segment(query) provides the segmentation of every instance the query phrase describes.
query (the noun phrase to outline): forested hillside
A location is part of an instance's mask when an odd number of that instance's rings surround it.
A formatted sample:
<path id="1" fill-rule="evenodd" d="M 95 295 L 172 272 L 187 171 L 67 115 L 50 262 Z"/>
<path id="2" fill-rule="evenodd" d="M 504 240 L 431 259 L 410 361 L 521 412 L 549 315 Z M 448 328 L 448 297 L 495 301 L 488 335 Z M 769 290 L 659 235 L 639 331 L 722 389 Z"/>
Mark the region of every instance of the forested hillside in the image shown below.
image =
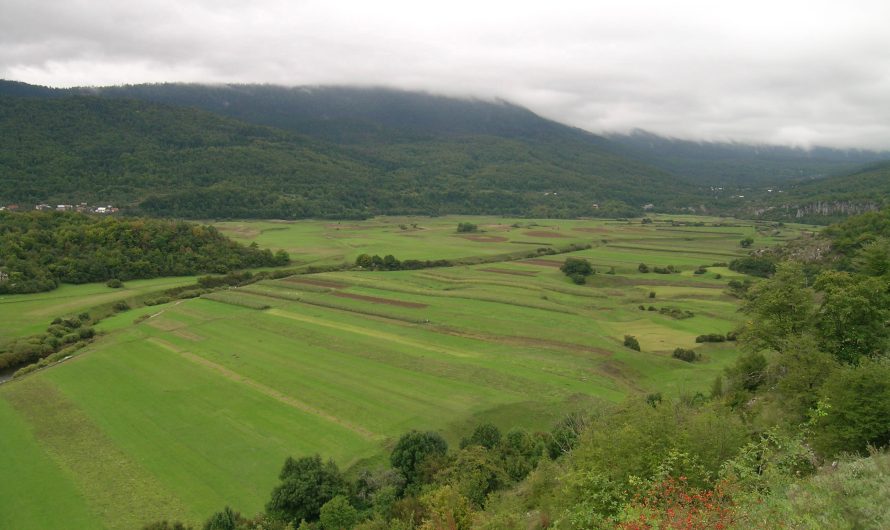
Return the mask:
<path id="1" fill-rule="evenodd" d="M 620 148 L 618 152 L 636 158 L 666 171 L 683 176 L 689 180 L 703 185 L 741 188 L 775 187 L 786 183 L 823 178 L 845 174 L 877 161 L 890 159 L 890 153 L 857 149 L 837 149 L 817 146 L 808 149 L 766 144 L 749 144 L 738 142 L 697 142 L 663 137 L 643 131 L 637 131 L 626 135 L 611 135 L 607 138 Z"/>
<path id="2" fill-rule="evenodd" d="M 224 273 L 237 269 L 252 267 L 284 265 L 290 260 L 283 250 L 273 255 L 271 251 L 241 245 L 220 234 L 214 227 L 148 219 L 126 219 L 92 216 L 74 213 L 18 213 L 0 212 L 0 294 L 25 293 L 52 290 L 61 282 L 74 284 L 112 280 L 118 281 L 169 276 L 183 276 L 201 273 Z"/>
<path id="3" fill-rule="evenodd" d="M 380 88 L 165 84 L 91 88 L 55 89 L 0 80 L 0 128 L 11 132 L 0 137 L 0 202 L 71 203 L 79 200 L 124 203 L 133 212 L 189 218 L 362 218 L 379 214 L 500 214 L 548 217 L 637 215 L 646 203 L 663 212 L 687 208 L 825 223 L 879 206 L 889 193 L 886 162 L 860 171 L 861 166 L 890 156 L 880 152 L 815 148 L 808 150 L 777 146 L 679 141 L 641 132 L 605 138 L 545 119 L 524 108 L 504 102 L 454 98 Z"/>
<path id="4" fill-rule="evenodd" d="M 560 217 L 583 215 L 633 215 L 645 204 L 668 210 L 701 201 L 695 187 L 662 171 L 611 152 L 603 138 L 538 117 L 526 109 L 503 103 L 456 99 L 387 90 L 342 88 L 302 89 L 256 86 L 144 85 L 95 89 L 52 90 L 18 83 L 0 82 L 0 92 L 16 96 L 4 100 L 6 127 L 34 131 L 9 148 L 2 162 L 18 179 L 31 181 L 31 186 L 7 188 L 0 200 L 51 200 L 58 188 L 43 183 L 62 174 L 83 173 L 85 167 L 99 166 L 103 179 L 118 186 L 91 185 L 88 179 L 70 187 L 84 193 L 108 189 L 136 203 L 151 196 L 142 206 L 150 214 L 189 217 L 360 217 L 384 213 L 498 213 Z M 223 144 L 192 136 L 193 145 L 181 145 L 156 136 L 171 133 L 181 125 L 190 130 L 236 129 Z M 129 118 L 100 121 L 72 107 L 74 100 L 103 114 L 127 114 Z M 164 130 L 146 128 L 141 113 L 164 114 Z M 139 137 L 126 145 L 105 146 L 106 129 L 114 136 Z M 254 127 L 197 111 L 195 107 L 277 129 Z M 146 178 L 166 177 L 152 193 L 144 192 Z M 57 167 L 34 166 L 30 162 L 44 158 L 56 161 Z M 54 134 L 40 131 L 57 130 L 55 119 L 72 124 Z M 66 158 L 90 157 L 72 169 Z M 69 137 L 73 127 L 82 127 L 73 143 Z M 162 146 L 162 151 L 142 149 L 142 144 Z M 138 104 L 139 113 L 126 109 Z"/>
<path id="5" fill-rule="evenodd" d="M 761 205 L 752 207 L 756 212 L 766 218 L 793 218 L 805 222 L 824 223 L 884 207 L 890 203 L 890 162 L 882 162 L 850 173 L 817 180 L 796 183 L 789 186 L 781 196 L 760 197 Z"/>

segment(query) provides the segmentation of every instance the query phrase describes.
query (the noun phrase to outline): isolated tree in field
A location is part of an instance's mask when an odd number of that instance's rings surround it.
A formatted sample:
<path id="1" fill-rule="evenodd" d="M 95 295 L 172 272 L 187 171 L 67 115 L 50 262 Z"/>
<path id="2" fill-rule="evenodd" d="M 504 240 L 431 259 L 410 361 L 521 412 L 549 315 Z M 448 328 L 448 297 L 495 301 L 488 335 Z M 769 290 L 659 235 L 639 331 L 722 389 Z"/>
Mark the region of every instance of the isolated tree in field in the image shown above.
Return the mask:
<path id="1" fill-rule="evenodd" d="M 624 346 L 637 351 L 640 351 L 640 346 L 638 340 L 634 336 L 628 335 L 624 335 Z"/>
<path id="2" fill-rule="evenodd" d="M 464 223 L 459 223 L 457 228 L 457 232 L 462 233 L 478 232 L 478 226 L 475 224 L 467 222 L 462 222 Z"/>
<path id="3" fill-rule="evenodd" d="M 348 493 L 348 487 L 334 461 L 323 463 L 319 455 L 297 459 L 288 457 L 279 475 L 281 482 L 273 491 L 270 500 L 266 506 L 267 513 L 274 518 L 297 525 L 303 520 L 314 521 L 318 519 L 321 507 L 335 496 Z"/>
<path id="4" fill-rule="evenodd" d="M 431 457 L 440 457 L 445 455 L 447 451 L 447 442 L 436 432 L 421 432 L 414 430 L 401 436 L 390 456 L 390 462 L 393 467 L 401 471 L 409 485 L 417 482 L 420 476 L 422 464 Z"/>
<path id="5" fill-rule="evenodd" d="M 560 268 L 560 270 L 576 284 L 584 284 L 586 281 L 586 277 L 593 273 L 594 271 L 591 265 L 586 259 L 580 258 L 568 257 Z"/>
<path id="6" fill-rule="evenodd" d="M 650 272 L 650 270 L 648 266 L 644 263 L 640 263 L 638 266 L 638 271 L 641 273 L 646 273 Z"/>
<path id="7" fill-rule="evenodd" d="M 754 241 L 751 237 L 747 237 L 741 240 L 740 239 L 739 245 L 743 248 L 747 248 L 751 247 Z"/>

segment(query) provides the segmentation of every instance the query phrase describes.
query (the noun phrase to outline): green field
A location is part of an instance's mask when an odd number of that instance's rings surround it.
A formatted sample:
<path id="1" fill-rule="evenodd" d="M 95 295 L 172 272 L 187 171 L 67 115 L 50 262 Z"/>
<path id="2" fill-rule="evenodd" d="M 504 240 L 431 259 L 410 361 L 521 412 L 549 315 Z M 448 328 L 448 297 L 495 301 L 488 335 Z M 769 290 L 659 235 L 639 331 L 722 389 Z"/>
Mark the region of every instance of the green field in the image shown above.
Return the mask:
<path id="1" fill-rule="evenodd" d="M 244 222 L 219 224 L 229 235 L 264 246 L 287 249 L 300 263 L 338 263 L 362 253 L 392 254 L 401 259 L 451 259 L 504 255 L 546 246 L 582 243 L 593 247 L 570 255 L 588 258 L 599 271 L 583 286 L 574 285 L 557 269 L 567 255 L 413 271 L 381 272 L 354 271 L 295 276 L 213 293 L 205 297 L 121 312 L 96 326 L 105 334 L 72 359 L 0 386 L 0 462 L 15 480 L 0 480 L 0 528 L 132 528 L 152 519 L 175 518 L 197 523 L 226 504 L 250 515 L 262 509 L 284 458 L 318 452 L 345 467 L 380 461 L 397 436 L 412 428 L 438 430 L 453 444 L 478 420 L 545 431 L 564 413 L 660 391 L 668 397 L 704 391 L 737 354 L 734 343 L 696 345 L 697 334 L 730 332 L 739 322 L 738 301 L 725 293 L 725 282 L 737 276 L 721 266 L 695 276 L 694 268 L 744 255 L 737 241 L 750 235 L 760 247 L 796 237 L 804 227 L 790 226 L 776 230 L 741 221 L 685 217 L 706 226 L 674 226 L 660 218 L 651 224 L 602 220 L 538 221 L 487 218 L 379 219 L 362 222 Z M 0 301 L 6 333 L 25 335 L 42 330 L 54 316 L 86 310 L 122 293 L 94 285 L 63 288 L 51 293 Z M 471 220 L 485 230 L 472 240 L 454 234 L 457 221 Z M 671 358 L 674 347 L 696 348 L 703 360 L 691 365 Z M 681 268 L 680 274 L 641 274 L 638 263 Z M 662 308 L 694 312 L 692 318 L 676 319 L 660 312 Z M 641 353 L 622 346 L 625 333 L 638 337 Z M 151 283 L 128 282 L 128 289 L 151 288 Z M 46 509 L 46 495 L 60 500 Z"/>

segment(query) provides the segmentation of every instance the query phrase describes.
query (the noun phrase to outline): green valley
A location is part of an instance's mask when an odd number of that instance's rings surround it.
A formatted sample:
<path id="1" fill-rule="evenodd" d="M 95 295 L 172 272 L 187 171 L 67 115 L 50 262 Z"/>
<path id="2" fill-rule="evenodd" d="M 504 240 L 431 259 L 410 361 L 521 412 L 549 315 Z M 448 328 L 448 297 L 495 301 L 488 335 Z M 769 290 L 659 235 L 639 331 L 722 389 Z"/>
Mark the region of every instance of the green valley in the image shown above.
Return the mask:
<path id="1" fill-rule="evenodd" d="M 235 222 L 217 224 L 220 231 L 242 241 L 289 252 L 296 264 L 337 265 L 364 253 L 394 254 L 401 259 L 447 259 L 480 263 L 409 271 L 380 272 L 355 270 L 269 279 L 182 300 L 119 312 L 98 323 L 99 337 L 68 359 L 0 386 L 0 412 L 4 417 L 3 453 L 7 469 L 26 453 L 35 465 L 0 502 L 3 526 L 23 529 L 52 527 L 60 520 L 82 521 L 76 525 L 127 528 L 168 517 L 197 523 L 227 503 L 248 514 L 261 511 L 284 457 L 320 453 L 345 468 L 380 464 L 400 434 L 412 429 L 439 431 L 454 445 L 478 422 L 491 422 L 505 429 L 547 430 L 565 414 L 648 394 L 692 396 L 707 393 L 713 379 L 734 362 L 739 350 L 734 342 L 697 344 L 699 334 L 727 334 L 739 324 L 738 299 L 727 294 L 727 283 L 742 276 L 726 268 L 726 262 L 745 253 L 738 240 L 751 236 L 759 248 L 796 238 L 809 227 L 768 225 L 728 219 L 684 217 L 623 221 L 456 218 L 380 218 L 356 222 Z M 86 285 L 0 299 L 4 320 L 20 334 L 125 294 L 105 287 Z M 587 259 L 597 271 L 582 285 L 574 285 L 558 270 L 567 255 Z M 50 486 L 66 499 L 53 511 L 41 510 L 39 497 L 27 494 Z M 191 282 L 184 279 L 126 282 L 132 293 Z M 694 347 L 702 359 L 692 364 L 671 357 L 672 350 Z M 588 249 L 557 255 L 536 252 L 572 243 L 590 245 Z M 640 262 L 656 267 L 675 266 L 674 274 L 640 273 Z M 481 231 L 458 235 L 455 226 L 471 220 Z M 640 352 L 621 345 L 625 334 L 638 338 Z"/>

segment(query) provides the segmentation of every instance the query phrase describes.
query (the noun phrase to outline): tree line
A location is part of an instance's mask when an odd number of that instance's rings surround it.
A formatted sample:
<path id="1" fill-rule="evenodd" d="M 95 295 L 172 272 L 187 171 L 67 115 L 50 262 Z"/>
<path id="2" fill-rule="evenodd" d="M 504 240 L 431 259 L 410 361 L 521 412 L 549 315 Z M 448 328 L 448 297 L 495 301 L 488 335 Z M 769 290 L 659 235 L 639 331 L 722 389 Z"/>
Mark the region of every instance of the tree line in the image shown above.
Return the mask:
<path id="1" fill-rule="evenodd" d="M 106 217 L 99 217 L 67 212 L 28 212 L 22 213 L 0 212 L 0 269 L 3 273 L 0 283 L 0 294 L 29 293 L 52 290 L 62 283 L 78 284 L 116 279 L 121 281 L 169 276 L 180 276 L 211 273 L 223 273 L 242 268 L 285 265 L 290 261 L 287 252 L 258 249 L 257 245 L 244 246 L 229 239 L 211 226 L 153 219 Z"/>

